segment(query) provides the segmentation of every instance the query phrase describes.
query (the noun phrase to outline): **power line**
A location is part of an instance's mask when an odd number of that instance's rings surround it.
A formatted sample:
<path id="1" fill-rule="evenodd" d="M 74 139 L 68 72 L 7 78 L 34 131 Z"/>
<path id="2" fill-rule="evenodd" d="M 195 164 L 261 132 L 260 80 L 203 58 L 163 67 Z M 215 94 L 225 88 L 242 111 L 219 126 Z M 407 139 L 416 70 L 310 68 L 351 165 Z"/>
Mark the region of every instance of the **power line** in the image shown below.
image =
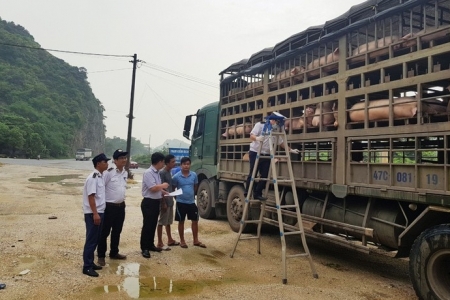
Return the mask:
<path id="1" fill-rule="evenodd" d="M 161 106 L 161 108 L 165 111 L 169 118 L 173 123 L 174 125 L 178 126 L 178 125 L 172 118 L 172 114 L 169 114 L 167 111 L 165 106 L 158 100 L 160 99 L 168 105 L 173 109 L 167 101 L 163 101 L 165 100 L 157 93 L 152 89 L 148 83 L 146 83 L 147 86 L 150 90 L 152 92 L 156 95 L 156 99 Z M 179 112 L 178 111 L 174 109 L 175 113 L 176 111 L 179 115 Z"/>
<path id="2" fill-rule="evenodd" d="M 208 86 L 213 88 L 217 88 L 220 86 L 217 84 L 215 84 L 196 77 L 181 73 L 181 72 L 174 71 L 167 68 L 166 68 L 151 64 L 147 64 L 146 66 L 144 63 L 143 67 L 156 70 L 162 72 L 187 80 L 191 81 Z"/>
<path id="3" fill-rule="evenodd" d="M 214 88 L 218 88 L 218 84 L 215 84 L 199 78 L 176 71 L 160 66 L 153 64 L 146 63 L 145 60 L 141 62 L 147 64 L 142 66 L 166 73 L 170 75 L 201 84 Z M 49 51 L 62 53 L 75 54 L 95 56 L 108 57 L 134 57 L 131 55 L 123 55 L 109 54 L 95 53 L 75 51 L 64 50 L 44 48 L 40 47 L 36 47 L 0 42 L 0 45 L 34 50 Z M 111 70 L 88 72 L 91 73 L 110 72 L 112 71 L 125 70 L 123 69 L 115 69 Z"/>
<path id="4" fill-rule="evenodd" d="M 92 53 L 88 52 L 70 51 L 66 50 L 50 49 L 38 47 L 34 47 L 22 45 L 12 44 L 0 42 L 0 45 L 29 49 L 36 50 L 48 51 L 64 53 L 75 54 L 88 55 L 95 56 L 116 57 L 134 57 L 131 55 L 122 55 L 110 54 Z"/>
<path id="5" fill-rule="evenodd" d="M 97 73 L 110 72 L 117 71 L 126 70 L 130 70 L 130 68 L 123 68 L 119 69 L 112 69 L 108 70 L 92 71 L 87 71 L 88 74 Z"/>
<path id="6" fill-rule="evenodd" d="M 177 86 L 181 87 L 185 89 L 188 89 L 192 91 L 201 93 L 209 95 L 216 97 L 217 95 L 211 93 L 206 91 L 207 90 L 202 90 L 196 89 L 191 86 L 183 85 L 176 81 L 170 80 L 166 78 L 153 74 L 143 70 L 139 70 L 139 72 L 140 72 L 150 75 L 168 82 L 174 83 Z"/>

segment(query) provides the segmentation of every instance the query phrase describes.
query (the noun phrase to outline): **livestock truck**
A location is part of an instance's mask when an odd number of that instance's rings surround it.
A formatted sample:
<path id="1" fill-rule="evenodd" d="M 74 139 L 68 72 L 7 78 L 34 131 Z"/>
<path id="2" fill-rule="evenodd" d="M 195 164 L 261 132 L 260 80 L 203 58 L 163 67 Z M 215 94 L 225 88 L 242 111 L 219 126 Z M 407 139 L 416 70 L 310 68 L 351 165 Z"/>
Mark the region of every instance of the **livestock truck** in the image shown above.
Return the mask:
<path id="1" fill-rule="evenodd" d="M 251 128 L 271 112 L 276 111 L 286 116 L 287 139 L 290 147 L 300 150 L 300 154 L 290 154 L 302 216 L 308 238 L 334 243 L 368 253 L 377 248 L 393 251 L 397 257 L 409 257 L 410 277 L 417 296 L 422 299 L 450 299 L 450 125 L 449 121 L 450 49 L 450 0 L 369 0 L 353 7 L 346 13 L 319 26 L 311 27 L 231 65 L 220 73 L 221 79 L 219 101 L 205 106 L 186 118 L 183 135 L 191 139 L 190 154 L 193 168 L 199 179 L 197 202 L 200 214 L 204 218 L 226 216 L 232 230 L 238 231 L 244 208 L 244 183 L 250 169 L 246 154 L 249 150 Z M 293 204 L 293 194 L 289 186 L 283 186 L 282 203 Z M 295 212 L 283 211 L 283 223 L 296 224 Z M 288 177 L 286 162 L 278 161 L 277 173 Z M 254 219 L 259 216 L 259 207 L 251 206 L 247 218 Z M 275 206 L 273 189 L 269 189 L 267 206 Z M 266 208 L 266 217 L 276 219 L 276 213 Z"/>

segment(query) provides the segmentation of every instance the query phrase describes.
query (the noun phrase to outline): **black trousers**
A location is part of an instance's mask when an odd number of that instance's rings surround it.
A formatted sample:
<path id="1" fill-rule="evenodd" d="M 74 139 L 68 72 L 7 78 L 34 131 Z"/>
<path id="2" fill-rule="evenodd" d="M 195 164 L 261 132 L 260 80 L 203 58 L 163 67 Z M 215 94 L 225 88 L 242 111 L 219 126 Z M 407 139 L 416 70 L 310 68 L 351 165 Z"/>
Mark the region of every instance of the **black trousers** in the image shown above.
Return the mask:
<path id="1" fill-rule="evenodd" d="M 270 159 L 263 158 L 263 159 L 260 158 L 255 175 L 256 178 L 258 173 L 260 174 L 260 178 L 267 178 L 270 166 Z M 256 156 L 257 156 L 257 152 L 249 151 L 250 170 L 247 178 L 246 185 L 246 193 L 248 193 L 248 191 L 250 183 L 253 170 L 255 166 Z M 254 197 L 263 195 L 262 194 L 262 190 L 263 191 L 266 185 L 266 181 L 262 181 L 256 182 L 258 183 L 254 182 L 253 187 L 254 193 Z M 261 154 L 261 156 L 267 156 L 269 155 L 265 155 Z"/>
<path id="2" fill-rule="evenodd" d="M 110 245 L 110 249 L 109 256 L 114 256 L 119 253 L 119 249 L 120 235 L 122 231 L 123 225 L 125 218 L 125 202 L 123 205 L 107 204 L 105 209 L 103 225 L 102 231 L 99 243 L 97 247 L 97 253 L 98 257 L 104 258 L 106 256 L 107 246 L 107 238 L 111 233 Z"/>
<path id="3" fill-rule="evenodd" d="M 141 233 L 141 237 L 140 242 L 141 250 L 149 250 L 154 244 L 155 231 L 156 231 L 158 219 L 160 211 L 160 199 L 144 198 L 141 203 L 141 209 L 143 217 L 143 225 Z"/>

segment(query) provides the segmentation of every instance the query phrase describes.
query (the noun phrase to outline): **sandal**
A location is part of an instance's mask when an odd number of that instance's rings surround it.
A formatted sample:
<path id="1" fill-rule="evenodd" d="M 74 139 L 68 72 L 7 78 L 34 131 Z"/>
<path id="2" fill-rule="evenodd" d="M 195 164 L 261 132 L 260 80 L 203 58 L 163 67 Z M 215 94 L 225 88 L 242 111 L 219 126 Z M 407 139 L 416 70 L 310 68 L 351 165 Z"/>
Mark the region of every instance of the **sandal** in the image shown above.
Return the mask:
<path id="1" fill-rule="evenodd" d="M 180 244 L 180 242 L 176 241 L 172 241 L 174 242 L 168 243 L 168 246 L 179 246 Z"/>
<path id="2" fill-rule="evenodd" d="M 193 245 L 195 246 L 203 248 L 207 248 L 206 245 L 200 242 L 196 244 Z"/>
<path id="3" fill-rule="evenodd" d="M 188 248 L 187 244 L 180 244 L 180 247 L 183 248 Z"/>

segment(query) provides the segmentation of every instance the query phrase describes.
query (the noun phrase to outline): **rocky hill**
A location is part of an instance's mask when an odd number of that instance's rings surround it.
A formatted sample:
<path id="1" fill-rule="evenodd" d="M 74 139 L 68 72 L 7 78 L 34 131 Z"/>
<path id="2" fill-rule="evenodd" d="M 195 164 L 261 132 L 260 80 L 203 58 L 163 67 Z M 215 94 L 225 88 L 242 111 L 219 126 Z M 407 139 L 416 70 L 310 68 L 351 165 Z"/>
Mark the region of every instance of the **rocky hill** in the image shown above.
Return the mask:
<path id="1" fill-rule="evenodd" d="M 29 157 L 70 157 L 75 153 L 75 149 L 85 147 L 92 148 L 94 153 L 104 152 L 105 132 L 103 107 L 99 100 L 95 98 L 87 80 L 86 69 L 72 66 L 42 49 L 35 49 L 40 47 L 31 34 L 22 26 L 0 19 L 0 155 L 6 156 Z"/>

